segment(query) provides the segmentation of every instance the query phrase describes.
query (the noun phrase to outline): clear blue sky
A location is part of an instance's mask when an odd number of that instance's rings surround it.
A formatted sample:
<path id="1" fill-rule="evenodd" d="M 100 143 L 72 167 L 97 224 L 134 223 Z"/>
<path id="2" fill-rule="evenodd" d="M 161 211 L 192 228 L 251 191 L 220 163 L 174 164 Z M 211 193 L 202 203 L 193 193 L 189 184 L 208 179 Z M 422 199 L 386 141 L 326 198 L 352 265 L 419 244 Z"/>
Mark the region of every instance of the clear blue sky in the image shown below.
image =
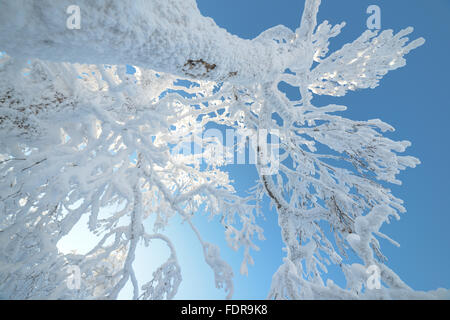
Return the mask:
<path id="1" fill-rule="evenodd" d="M 387 264 L 411 287 L 418 290 L 430 290 L 440 287 L 450 288 L 450 211 L 447 204 L 450 188 L 449 143 L 450 105 L 448 97 L 448 77 L 450 70 L 449 56 L 450 48 L 450 1 L 444 0 L 423 1 L 401 0 L 392 1 L 386 0 L 322 0 L 318 21 L 327 20 L 334 24 L 345 20 L 347 24 L 340 36 L 332 41 L 330 49 L 334 51 L 360 35 L 366 29 L 366 9 L 370 4 L 380 5 L 382 16 L 382 29 L 392 29 L 396 31 L 408 26 L 415 27 L 414 37 L 425 37 L 427 43 L 407 56 L 407 66 L 390 73 L 382 80 L 379 88 L 352 93 L 342 98 L 322 98 L 314 100 L 318 106 L 332 102 L 347 105 L 349 109 L 342 114 L 350 119 L 364 120 L 379 118 L 394 126 L 397 130 L 389 136 L 397 140 L 408 140 L 413 143 L 406 153 L 420 158 L 422 164 L 401 174 L 402 186 L 391 186 L 394 194 L 404 200 L 408 211 L 400 221 L 384 226 L 382 230 L 401 244 L 400 249 L 382 240 L 382 250 L 389 259 Z M 203 14 L 212 17 L 218 25 L 241 37 L 251 39 L 268 28 L 282 23 L 293 30 L 298 27 L 304 2 L 299 0 L 196 0 Z M 205 223 L 203 216 L 196 220 L 206 240 L 220 244 L 223 257 L 230 261 L 235 271 L 235 299 L 254 299 L 265 298 L 270 286 L 271 277 L 281 263 L 282 256 L 280 234 L 275 213 L 265 209 L 266 220 L 260 222 L 265 230 L 266 241 L 258 242 L 261 251 L 254 253 L 255 266 L 249 268 L 249 277 L 241 276 L 238 272 L 242 252 L 234 252 L 227 247 L 223 239 L 223 231 L 216 221 Z M 186 228 L 174 227 L 168 231 L 175 236 L 183 271 L 184 282 L 180 288 L 177 298 L 224 298 L 224 293 L 214 288 L 212 273 L 201 259 L 200 247 Z M 256 178 L 256 173 L 250 165 L 236 165 L 228 167 L 240 193 L 252 185 Z M 342 279 L 332 268 L 330 278 L 336 277 L 338 284 Z"/>

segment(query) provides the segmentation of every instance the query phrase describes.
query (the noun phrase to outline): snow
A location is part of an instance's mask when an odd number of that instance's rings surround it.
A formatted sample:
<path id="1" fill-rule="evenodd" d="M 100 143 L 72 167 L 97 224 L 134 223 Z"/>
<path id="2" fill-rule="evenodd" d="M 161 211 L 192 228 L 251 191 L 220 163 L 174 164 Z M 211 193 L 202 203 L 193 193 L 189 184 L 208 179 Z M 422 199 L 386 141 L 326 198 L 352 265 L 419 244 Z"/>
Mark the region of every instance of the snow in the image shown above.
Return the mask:
<path id="1" fill-rule="evenodd" d="M 1 1 L 2 10 L 0 14 L 1 27 L 0 38 L 3 50 L 16 57 L 33 57 L 45 60 L 89 64 L 133 65 L 182 76 L 191 75 L 197 78 L 230 80 L 238 82 L 249 82 L 268 77 L 268 69 L 275 73 L 283 69 L 274 45 L 241 39 L 218 27 L 211 18 L 203 17 L 198 10 L 195 0 L 179 1 L 175 0 L 161 1 L 112 1 L 108 3 L 84 0 L 76 3 L 81 9 L 81 30 L 71 30 L 66 28 L 67 15 L 64 10 L 73 3 L 68 0 L 60 1 L 43 0 L 38 4 L 27 1 Z M 215 66 L 207 70 L 206 65 Z"/>
<path id="2" fill-rule="evenodd" d="M 425 42 L 420 38 L 410 42 L 406 36 L 413 31 L 409 27 L 396 34 L 389 30 L 380 33 L 368 31 L 336 52 L 328 54 L 329 39 L 338 35 L 345 24 L 331 26 L 327 21 L 316 26 L 320 0 L 307 0 L 301 24 L 295 33 L 282 25 L 269 29 L 253 40 L 241 39 L 218 27 L 212 19 L 201 16 L 194 0 L 140 1 L 78 1 L 82 15 L 81 30 L 67 30 L 65 8 L 71 4 L 69 0 L 15 1 L 0 0 L 0 49 L 5 52 L 0 58 L 0 294 L 9 299 L 51 298 L 66 299 L 116 299 L 127 283 L 132 283 L 134 299 L 172 299 L 182 279 L 176 249 L 163 230 L 177 214 L 188 224 L 202 246 L 205 263 L 211 267 L 217 287 L 226 291 L 228 299 L 233 295 L 233 269 L 221 258 L 218 246 L 204 240 L 190 218 L 203 208 L 210 216 L 220 218 L 228 245 L 235 250 L 242 248 L 244 253 L 240 272 L 246 274 L 253 261 L 254 237 L 263 238 L 263 231 L 256 223 L 262 196 L 269 197 L 276 208 L 286 253 L 283 263 L 274 275 L 268 297 L 272 299 L 424 299 L 449 297 L 449 290 L 415 292 L 386 266 L 377 237 L 390 238 L 378 231 L 383 223 L 405 211 L 402 200 L 395 197 L 382 183 L 401 183 L 396 176 L 403 170 L 420 164 L 417 158 L 401 155 L 411 143 L 407 141 L 393 141 L 382 134 L 395 129 L 378 119 L 355 121 L 337 115 L 348 107 L 339 105 L 313 106 L 313 94 L 341 96 L 352 90 L 376 87 L 386 73 L 405 65 L 405 55 Z M 210 122 L 230 126 L 238 130 L 277 130 L 280 140 L 280 161 L 274 174 L 268 176 L 263 169 L 263 146 L 257 145 L 257 167 L 260 178 L 250 196 L 243 198 L 237 195 L 227 174 L 206 147 L 197 154 L 174 154 L 171 150 L 179 150 L 202 134 L 204 126 Z M 152 280 L 142 285 L 136 276 L 133 266 L 138 242 L 161 241 L 170 249 L 170 258 L 155 271 Z M 70 253 L 58 251 L 58 243 L 83 219 L 88 220 L 89 230 L 99 240 L 88 252 Z M 323 277 L 330 263 L 340 266 L 347 280 L 347 288 L 341 288 L 330 280 L 324 282 Z M 81 290 L 73 291 L 65 286 L 66 271 L 73 264 L 81 269 Z M 366 270 L 373 265 L 380 269 L 383 287 L 377 291 L 366 287 Z M 282 80 L 299 89 L 301 101 L 290 101 L 277 87 Z M 347 263 L 346 254 L 351 249 L 357 254 L 361 263 Z M 148 216 L 154 218 L 153 228 L 143 227 Z M 208 145 L 222 147 L 219 140 L 210 139 Z M 322 229 L 324 225 L 332 230 L 332 238 Z M 127 64 L 134 66 L 135 73 L 127 73 Z M 272 120 L 274 113 L 280 117 L 280 123 Z M 197 159 L 204 159 L 202 170 Z"/>

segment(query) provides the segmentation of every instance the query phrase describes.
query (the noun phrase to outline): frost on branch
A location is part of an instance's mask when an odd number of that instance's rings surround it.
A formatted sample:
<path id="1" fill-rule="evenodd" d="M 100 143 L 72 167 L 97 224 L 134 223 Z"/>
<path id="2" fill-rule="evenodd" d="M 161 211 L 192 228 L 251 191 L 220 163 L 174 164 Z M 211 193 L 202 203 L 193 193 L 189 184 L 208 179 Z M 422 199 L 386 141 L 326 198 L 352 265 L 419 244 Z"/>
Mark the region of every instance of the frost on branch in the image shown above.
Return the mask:
<path id="1" fill-rule="evenodd" d="M 224 288 L 228 293 L 227 298 L 230 299 L 233 293 L 233 284 L 232 282 L 233 272 L 230 266 L 224 261 L 220 257 L 220 251 L 218 246 L 210 243 L 203 243 L 204 252 L 206 261 L 208 265 L 210 265 L 214 272 L 215 279 L 215 283 L 217 288 Z"/>
<path id="2" fill-rule="evenodd" d="M 0 72 L 1 91 L 5 96 L 0 105 L 1 132 L 0 227 L 1 248 L 0 270 L 0 291 L 10 298 L 116 298 L 126 283 L 131 280 L 135 298 L 151 299 L 174 298 L 181 280 L 180 268 L 172 242 L 161 233 L 175 215 L 181 215 L 182 219 L 189 221 L 202 205 L 211 216 L 219 216 L 225 228 L 240 220 L 247 236 L 244 241 L 234 242 L 235 248 L 252 246 L 253 230 L 261 231 L 250 226 L 254 221 L 254 206 L 249 204 L 251 199 L 242 199 L 235 195 L 226 173 L 221 171 L 206 154 L 179 154 L 171 151 L 189 141 L 190 134 L 201 135 L 204 125 L 210 121 L 220 121 L 222 117 L 214 111 L 220 108 L 212 103 L 207 107 L 206 102 L 221 94 L 215 83 L 199 82 L 181 86 L 179 79 L 170 75 L 137 68 L 135 74 L 127 74 L 125 66 L 85 65 L 46 62 L 34 59 L 29 64 L 4 55 Z M 146 242 L 151 253 L 151 241 L 164 241 L 172 251 L 170 259 L 155 272 L 153 281 L 141 286 L 132 269 L 138 242 Z M 56 245 L 86 214 L 91 232 L 98 236 L 99 242 L 86 254 L 65 254 L 58 252 Z M 232 273 L 218 256 L 218 252 L 208 247 L 205 251 L 205 259 L 215 273 L 218 286 L 224 280 L 228 289 L 232 287 Z M 80 291 L 68 290 L 65 281 L 67 275 L 65 271 L 71 265 L 80 266 L 82 278 Z M 144 220 L 156 216 L 153 230 L 145 230 Z M 203 158 L 208 170 L 200 169 L 199 162 Z M 196 233 L 195 225 L 188 223 Z"/>
<path id="3" fill-rule="evenodd" d="M 378 230 L 383 223 L 405 211 L 402 200 L 395 197 L 387 187 L 387 183 L 401 184 L 397 176 L 403 170 L 420 164 L 418 159 L 400 154 L 411 144 L 407 141 L 393 141 L 384 134 L 395 129 L 378 119 L 356 121 L 339 116 L 347 107 L 336 104 L 314 106 L 313 95 L 343 96 L 350 90 L 376 87 L 386 73 L 405 65 L 405 55 L 423 43 L 423 38 L 409 42 L 410 27 L 401 31 L 365 32 L 353 42 L 329 55 L 329 40 L 338 35 L 345 24 L 332 26 L 326 21 L 316 26 L 320 0 L 306 0 L 301 26 L 294 32 L 282 25 L 269 29 L 253 40 L 243 40 L 219 28 L 211 19 L 202 17 L 193 0 L 145 1 L 80 2 L 88 14 L 80 32 L 69 32 L 56 26 L 64 22 L 56 12 L 69 2 L 46 0 L 34 6 L 24 1 L 20 12 L 15 2 L 0 1 L 0 42 L 5 52 L 0 58 L 0 293 L 7 298 L 116 299 L 127 282 L 132 283 L 134 299 L 172 299 L 181 283 L 181 269 L 173 242 L 163 234 L 165 228 L 178 214 L 196 235 L 202 246 L 205 262 L 211 267 L 217 287 L 226 289 L 229 299 L 233 293 L 233 270 L 220 256 L 219 247 L 204 240 L 190 218 L 202 210 L 221 220 L 228 245 L 235 250 L 243 247 L 244 255 L 240 271 L 245 275 L 253 262 L 250 249 L 257 250 L 253 237 L 264 238 L 256 220 L 262 197 L 269 197 L 276 209 L 286 256 L 274 276 L 268 297 L 272 299 L 383 299 L 448 297 L 448 291 L 415 292 L 385 265 L 379 237 L 395 242 Z M 279 171 L 269 176 L 263 171 L 264 141 L 257 145 L 259 181 L 249 197 L 238 196 L 211 147 L 222 147 L 217 139 L 205 138 L 201 152 L 177 153 L 202 134 L 205 126 L 211 122 L 241 130 L 278 130 L 280 141 Z M 133 266 L 137 245 L 143 242 L 151 253 L 153 241 L 163 241 L 170 248 L 170 258 L 153 273 L 153 280 L 143 285 L 136 277 Z M 57 250 L 57 243 L 72 230 L 82 217 L 88 217 L 88 229 L 100 239 L 87 254 L 63 253 Z M 80 266 L 81 286 L 79 290 L 69 290 L 65 283 L 67 269 L 73 265 Z M 326 277 L 327 265 L 338 265 L 347 279 L 343 289 Z M 375 265 L 381 272 L 381 289 L 368 289 L 366 269 Z M 277 87 L 283 81 L 299 89 L 300 101 L 291 101 Z M 350 263 L 347 254 L 355 251 L 361 263 Z M 127 74 L 125 64 L 133 64 L 136 70 L 135 74 Z M 143 223 L 154 217 L 152 227 Z"/>
<path id="4" fill-rule="evenodd" d="M 142 286 L 143 293 L 140 297 L 141 299 L 150 300 L 173 299 L 182 280 L 180 267 L 177 260 L 175 250 L 169 239 L 162 235 L 157 234 L 153 235 L 146 235 L 144 240 L 159 239 L 164 241 L 169 245 L 171 252 L 171 257 L 153 273 L 153 279 Z"/>
<path id="5" fill-rule="evenodd" d="M 412 32 L 413 28 L 410 27 L 401 31 L 394 35 L 391 29 L 381 32 L 378 36 L 376 31 L 367 30 L 356 40 L 322 60 L 320 58 L 321 54 L 327 50 L 326 46 L 314 48 L 317 53 L 314 60 L 321 63 L 311 71 L 310 83 L 308 87 L 313 93 L 322 95 L 341 96 L 345 95 L 348 90 L 354 90 L 371 88 L 375 88 L 379 84 L 379 80 L 388 72 L 404 66 L 406 62 L 403 56 L 424 43 L 424 39 L 420 38 L 409 43 L 405 36 Z M 321 39 L 319 34 L 316 41 L 319 43 Z M 321 31 L 320 26 L 317 30 Z"/>

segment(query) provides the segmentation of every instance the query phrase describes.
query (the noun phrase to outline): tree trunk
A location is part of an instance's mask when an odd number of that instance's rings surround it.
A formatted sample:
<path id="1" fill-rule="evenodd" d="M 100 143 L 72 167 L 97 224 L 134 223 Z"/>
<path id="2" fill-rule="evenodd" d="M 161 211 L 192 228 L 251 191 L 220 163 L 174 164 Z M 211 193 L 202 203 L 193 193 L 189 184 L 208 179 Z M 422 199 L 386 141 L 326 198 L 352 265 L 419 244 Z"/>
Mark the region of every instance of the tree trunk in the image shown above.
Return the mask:
<path id="1" fill-rule="evenodd" d="M 42 0 L 38 1 L 22 0 L 0 0 L 0 49 L 12 57 L 23 58 L 36 58 L 58 62 L 65 62 L 89 64 L 107 64 L 120 65 L 127 64 L 193 78 L 218 81 L 229 80 L 236 83 L 260 82 L 272 78 L 273 74 L 282 71 L 283 65 L 281 59 L 277 55 L 275 45 L 253 40 L 246 40 L 230 34 L 224 29 L 218 27 L 212 19 L 201 15 L 195 0 L 131 1 L 116 0 L 102 1 L 80 0 L 76 1 L 68 0 Z M 65 23 L 73 15 L 66 10 L 72 3 L 80 7 L 80 29 L 69 29 Z"/>

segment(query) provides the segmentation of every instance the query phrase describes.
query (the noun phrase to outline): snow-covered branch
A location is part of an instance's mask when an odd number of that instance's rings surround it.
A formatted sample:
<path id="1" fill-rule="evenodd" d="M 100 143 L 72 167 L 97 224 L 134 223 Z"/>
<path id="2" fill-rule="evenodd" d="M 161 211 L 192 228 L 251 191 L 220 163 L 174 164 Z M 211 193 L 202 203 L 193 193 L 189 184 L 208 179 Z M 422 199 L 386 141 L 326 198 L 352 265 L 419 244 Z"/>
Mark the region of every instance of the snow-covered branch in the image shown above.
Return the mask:
<path id="1" fill-rule="evenodd" d="M 49 61 L 89 64 L 104 64 L 121 65 L 128 64 L 186 77 L 209 80 L 227 80 L 246 83 L 259 81 L 282 71 L 283 66 L 275 46 L 239 38 L 218 27 L 212 19 L 202 16 L 198 8 L 195 0 L 137 1 L 92 1 L 86 0 L 76 1 L 81 10 L 81 28 L 73 30 L 66 28 L 67 15 L 65 10 L 74 3 L 69 0 L 54 1 L 50 0 L 36 1 L 27 0 L 15 1 L 1 0 L 0 5 L 0 42 L 3 50 L 13 57 L 38 58 Z"/>

